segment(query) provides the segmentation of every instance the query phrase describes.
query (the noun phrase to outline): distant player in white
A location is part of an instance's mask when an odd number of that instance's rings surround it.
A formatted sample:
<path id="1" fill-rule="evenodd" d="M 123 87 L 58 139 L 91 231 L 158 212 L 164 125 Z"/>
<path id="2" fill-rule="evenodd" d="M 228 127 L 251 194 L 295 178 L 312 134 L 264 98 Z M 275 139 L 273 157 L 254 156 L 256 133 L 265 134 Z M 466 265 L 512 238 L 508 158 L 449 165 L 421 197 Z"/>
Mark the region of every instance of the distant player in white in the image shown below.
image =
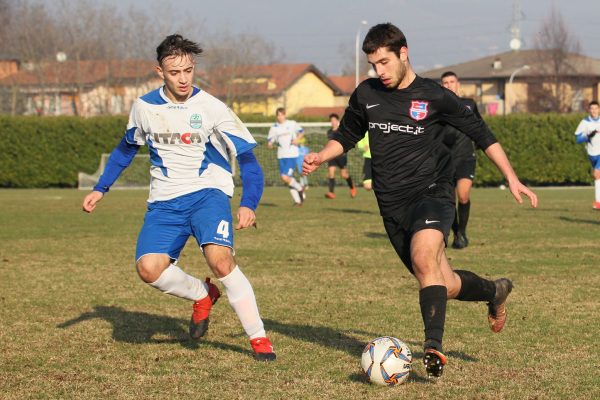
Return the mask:
<path id="1" fill-rule="evenodd" d="M 304 137 L 304 129 L 295 121 L 286 119 L 286 113 L 285 109 L 280 107 L 276 111 L 276 118 L 277 122 L 270 128 L 268 136 L 268 146 L 271 150 L 276 144 L 277 148 L 277 156 L 279 164 L 279 170 L 282 181 L 288 185 L 295 205 L 300 206 L 303 202 L 305 197 L 304 188 L 294 177 L 294 170 L 297 164 L 297 160 L 300 154 L 298 145 Z"/>
<path id="2" fill-rule="evenodd" d="M 600 107 L 598 101 L 593 101 L 589 103 L 589 115 L 580 122 L 575 132 L 577 143 L 585 143 L 589 159 L 592 165 L 595 185 L 595 200 L 593 204 L 593 208 L 600 211 L 600 135 L 598 134 L 600 131 Z"/>
<path id="3" fill-rule="evenodd" d="M 263 173 L 252 151 L 257 143 L 234 113 L 218 99 L 192 85 L 196 56 L 203 52 L 197 44 L 178 35 L 170 35 L 157 48 L 158 74 L 164 81 L 164 86 L 137 99 L 132 108 L 125 136 L 111 154 L 104 172 L 91 193 L 83 200 L 83 210 L 90 214 L 120 174 L 130 163 L 141 145 L 149 146 L 151 183 L 147 212 L 138 239 L 136 253 L 136 266 L 140 279 L 161 291 L 194 302 L 190 328 L 190 336 L 197 341 L 205 334 L 208 328 L 210 310 L 221 294 L 218 288 L 207 278 L 206 283 L 186 273 L 175 264 L 189 236 L 194 236 L 202 250 L 209 267 L 223 285 L 230 303 L 250 339 L 256 360 L 271 361 L 276 358 L 260 317 L 252 286 L 238 266 L 233 256 L 233 228 L 230 201 L 234 189 L 230 159 L 236 157 L 240 166 L 243 191 L 235 229 L 243 229 L 255 225 L 255 211 L 263 191 Z"/>

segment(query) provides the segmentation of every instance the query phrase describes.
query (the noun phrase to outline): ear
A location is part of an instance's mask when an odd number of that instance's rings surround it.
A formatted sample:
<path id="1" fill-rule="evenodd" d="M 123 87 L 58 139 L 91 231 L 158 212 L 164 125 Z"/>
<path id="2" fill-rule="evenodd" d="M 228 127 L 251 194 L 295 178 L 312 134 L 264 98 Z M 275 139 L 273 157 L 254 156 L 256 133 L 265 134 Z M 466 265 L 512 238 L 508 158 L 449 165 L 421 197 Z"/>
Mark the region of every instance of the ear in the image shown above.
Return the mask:
<path id="1" fill-rule="evenodd" d="M 408 49 L 406 46 L 402 46 L 400 50 L 400 60 L 403 62 L 407 62 L 408 60 Z"/>
<path id="2" fill-rule="evenodd" d="M 156 65 L 155 68 L 155 70 L 161 79 L 164 80 L 164 73 L 161 66 L 160 65 Z"/>

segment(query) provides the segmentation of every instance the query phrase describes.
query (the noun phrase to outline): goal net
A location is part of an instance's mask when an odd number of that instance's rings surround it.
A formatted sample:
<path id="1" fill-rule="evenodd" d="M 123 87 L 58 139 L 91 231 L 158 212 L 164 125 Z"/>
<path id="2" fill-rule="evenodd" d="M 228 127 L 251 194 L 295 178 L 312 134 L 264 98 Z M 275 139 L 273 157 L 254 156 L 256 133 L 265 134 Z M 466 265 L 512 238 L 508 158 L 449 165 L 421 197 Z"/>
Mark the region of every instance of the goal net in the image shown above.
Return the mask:
<path id="1" fill-rule="evenodd" d="M 264 172 L 266 186 L 284 185 L 279 176 L 279 169 L 276 148 L 269 149 L 267 145 L 267 136 L 272 123 L 246 123 L 247 127 L 253 135 L 257 142 L 254 152 Z M 149 154 L 137 154 L 131 164 L 113 185 L 110 189 L 148 189 L 150 180 L 149 169 Z M 305 130 L 306 145 L 310 151 L 318 151 L 327 143 L 327 131 L 330 127 L 329 123 L 314 123 L 299 123 Z M 105 153 L 100 156 L 100 165 L 94 174 L 78 173 L 78 188 L 82 190 L 91 190 L 96 184 L 106 165 L 109 155 Z M 348 153 L 348 168 L 350 175 L 357 186 L 362 182 L 362 173 L 364 160 L 360 152 L 354 149 Z M 328 182 L 327 177 L 327 165 L 323 165 L 307 178 L 309 186 L 326 186 Z M 233 159 L 232 168 L 236 185 L 241 185 L 239 169 Z M 345 186 L 345 182 L 340 178 L 339 171 L 336 171 L 336 185 Z M 300 172 L 296 171 L 296 178 L 300 177 Z"/>

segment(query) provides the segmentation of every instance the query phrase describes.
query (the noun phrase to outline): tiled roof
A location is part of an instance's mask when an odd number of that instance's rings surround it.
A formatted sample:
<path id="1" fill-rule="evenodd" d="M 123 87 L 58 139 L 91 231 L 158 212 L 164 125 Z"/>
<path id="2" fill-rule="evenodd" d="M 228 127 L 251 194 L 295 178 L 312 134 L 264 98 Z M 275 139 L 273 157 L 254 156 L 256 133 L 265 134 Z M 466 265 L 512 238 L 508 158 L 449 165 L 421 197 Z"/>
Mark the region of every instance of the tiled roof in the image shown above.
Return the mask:
<path id="1" fill-rule="evenodd" d="M 541 75 L 550 68 L 548 57 L 552 56 L 551 51 L 529 50 L 521 50 L 502 53 L 459 64 L 452 65 L 419 73 L 423 77 L 439 80 L 442 74 L 449 70 L 455 72 L 461 80 L 496 79 L 508 79 L 515 70 L 525 65 L 529 65 L 531 69 L 523 69 L 519 71 L 519 77 L 532 77 Z M 567 54 L 568 70 L 563 71 L 565 76 L 600 76 L 600 60 L 578 54 Z"/>
<path id="2" fill-rule="evenodd" d="M 209 80 L 212 84 L 210 89 L 212 93 L 219 97 L 223 97 L 231 93 L 247 95 L 273 95 L 278 94 L 286 90 L 306 73 L 312 72 L 316 75 L 337 94 L 340 94 L 340 90 L 330 79 L 317 69 L 314 65 L 305 63 L 306 64 L 281 64 L 259 65 L 232 67 L 228 67 L 217 69 L 209 74 Z"/>
<path id="3" fill-rule="evenodd" d="M 330 114 L 335 113 L 341 117 L 344 113 L 346 107 L 340 106 L 335 107 L 306 107 L 300 110 L 299 115 L 307 116 L 320 117 L 318 116 L 327 118 Z"/>
<path id="4" fill-rule="evenodd" d="M 350 95 L 354 91 L 356 83 L 356 78 L 354 75 L 350 76 L 346 76 L 342 75 L 343 76 L 329 76 L 329 79 L 337 86 L 338 86 L 344 95 Z M 359 83 L 368 78 L 365 74 L 364 76 L 359 77 Z"/>
<path id="5" fill-rule="evenodd" d="M 155 77 L 156 73 L 154 69 L 155 62 L 146 60 L 96 60 L 74 61 L 70 60 L 63 62 L 51 62 L 43 64 L 41 69 L 32 71 L 22 70 L 6 77 L 0 81 L 0 86 L 10 86 L 14 85 L 25 86 L 56 85 L 91 85 L 109 81 L 115 83 Z"/>

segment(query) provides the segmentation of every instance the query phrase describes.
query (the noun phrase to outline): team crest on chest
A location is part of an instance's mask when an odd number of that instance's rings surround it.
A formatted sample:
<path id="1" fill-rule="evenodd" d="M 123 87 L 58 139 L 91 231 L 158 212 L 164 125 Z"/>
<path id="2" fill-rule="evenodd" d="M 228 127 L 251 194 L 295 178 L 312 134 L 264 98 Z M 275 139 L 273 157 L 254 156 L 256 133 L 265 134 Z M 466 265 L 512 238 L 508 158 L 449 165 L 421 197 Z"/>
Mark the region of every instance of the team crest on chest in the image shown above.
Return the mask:
<path id="1" fill-rule="evenodd" d="M 194 129 L 200 129 L 202 126 L 202 118 L 200 114 L 193 114 L 190 118 L 190 126 Z"/>
<path id="2" fill-rule="evenodd" d="M 428 102 L 426 101 L 411 101 L 411 105 L 409 110 L 410 116 L 414 120 L 418 121 L 422 120 L 426 118 L 428 114 Z"/>

